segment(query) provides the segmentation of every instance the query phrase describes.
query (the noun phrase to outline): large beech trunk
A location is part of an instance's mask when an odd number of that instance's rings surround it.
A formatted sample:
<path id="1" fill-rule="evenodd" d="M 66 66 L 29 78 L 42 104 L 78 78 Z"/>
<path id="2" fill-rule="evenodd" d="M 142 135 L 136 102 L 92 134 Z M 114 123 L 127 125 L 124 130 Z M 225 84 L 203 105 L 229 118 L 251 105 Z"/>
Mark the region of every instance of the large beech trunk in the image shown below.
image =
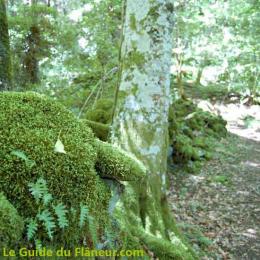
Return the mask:
<path id="1" fill-rule="evenodd" d="M 144 164 L 147 170 L 147 178 L 140 183 L 127 184 L 126 193 L 122 200 L 121 209 L 128 221 L 128 228 L 136 238 L 137 237 L 157 254 L 161 251 L 159 244 L 166 246 L 169 241 L 169 248 L 177 246 L 186 252 L 187 249 L 176 235 L 172 217 L 169 213 L 166 197 L 167 175 L 168 122 L 168 112 L 170 99 L 170 67 L 172 58 L 173 4 L 173 0 L 128 0 L 125 5 L 124 16 L 123 36 L 120 57 L 121 66 L 120 83 L 117 90 L 115 112 L 112 128 L 111 139 L 112 143 L 131 153 Z M 171 252 L 178 252 L 175 247 Z M 168 254 L 165 249 L 164 255 Z"/>

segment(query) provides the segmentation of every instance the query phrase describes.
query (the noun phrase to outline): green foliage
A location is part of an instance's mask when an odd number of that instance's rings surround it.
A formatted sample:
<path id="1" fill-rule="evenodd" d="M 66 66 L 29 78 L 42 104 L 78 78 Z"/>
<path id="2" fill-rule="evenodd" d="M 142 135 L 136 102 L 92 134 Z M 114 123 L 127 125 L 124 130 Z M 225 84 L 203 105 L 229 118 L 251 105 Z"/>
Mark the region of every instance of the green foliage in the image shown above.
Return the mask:
<path id="1" fill-rule="evenodd" d="M 80 216 L 79 225 L 81 229 L 84 225 L 88 224 L 88 229 L 91 236 L 91 238 L 95 248 L 97 248 L 96 247 L 98 243 L 98 237 L 97 230 L 98 228 L 93 218 L 89 213 L 88 207 L 82 204 L 80 206 Z"/>
<path id="2" fill-rule="evenodd" d="M 3 194 L 4 193 L 0 193 L 0 251 L 5 247 L 10 247 L 14 246 L 22 239 L 22 235 L 24 227 L 24 221 L 12 204 L 7 199 Z"/>
<path id="3" fill-rule="evenodd" d="M 40 17 L 49 18 L 52 27 L 47 27 L 43 24 L 41 25 L 43 38 L 50 41 L 49 47 L 45 44 L 42 49 L 50 51 L 44 56 L 40 56 L 39 63 L 40 76 L 41 82 L 35 86 L 39 92 L 52 95 L 68 107 L 73 109 L 77 113 L 83 105 L 86 98 L 92 91 L 99 81 L 102 81 L 94 95 L 95 99 L 102 97 L 112 97 L 114 87 L 117 81 L 117 77 L 109 71 L 116 71 L 118 63 L 118 51 L 120 42 L 121 0 L 89 1 L 85 2 L 73 0 L 68 2 L 60 2 L 54 5 L 50 9 L 55 13 L 48 15 L 44 14 Z M 14 40 L 17 44 L 14 48 L 14 52 L 18 53 L 24 47 L 18 45 L 22 43 L 18 33 L 14 33 Z M 70 16 L 75 12 L 82 13 L 82 18 L 78 19 L 74 19 Z M 20 7 L 17 11 L 19 14 L 11 18 L 15 20 L 16 16 L 25 17 Z M 12 27 L 15 25 L 23 27 L 21 19 L 19 21 L 12 23 Z M 21 64 L 20 59 L 16 58 L 17 67 Z M 24 76 L 20 74 L 18 78 Z M 88 10 L 83 9 L 87 7 Z"/>
<path id="4" fill-rule="evenodd" d="M 44 209 L 43 211 L 37 214 L 37 219 L 38 217 L 39 221 L 42 221 L 45 228 L 47 232 L 49 239 L 53 240 L 53 235 L 54 229 L 56 225 L 54 221 L 54 218 L 51 213 L 48 209 Z"/>
<path id="5" fill-rule="evenodd" d="M 225 175 L 218 175 L 214 176 L 211 178 L 210 179 L 211 182 L 213 182 L 221 184 L 226 186 L 231 185 L 231 181 L 229 176 Z"/>
<path id="6" fill-rule="evenodd" d="M 52 207 L 58 220 L 58 225 L 60 228 L 64 228 L 68 226 L 68 220 L 66 217 L 66 213 L 68 212 L 65 207 L 61 202 L 57 206 L 48 207 L 53 200 L 53 196 L 49 192 L 47 185 L 47 183 L 43 178 L 39 178 L 35 183 L 28 183 L 30 193 L 32 194 L 36 202 L 37 208 L 38 208 L 38 212 L 35 218 L 30 218 L 27 228 L 27 236 L 28 240 L 35 239 L 36 233 L 41 222 L 42 223 L 47 233 L 49 239 L 53 240 L 53 233 L 56 226 L 55 219 L 51 211 Z M 38 234 L 42 239 L 44 238 L 43 234 Z"/>
<path id="7" fill-rule="evenodd" d="M 82 228 L 84 225 L 86 221 L 88 213 L 89 213 L 87 206 L 81 204 L 80 209 L 80 217 L 79 226 Z"/>
<path id="8" fill-rule="evenodd" d="M 39 203 L 41 198 L 43 200 L 43 204 L 46 205 L 52 200 L 52 196 L 49 194 L 46 181 L 43 178 L 39 178 L 36 183 L 30 183 L 28 184 L 30 193 L 32 194 L 37 203 Z"/>
<path id="9" fill-rule="evenodd" d="M 31 167 L 35 166 L 35 162 L 34 161 L 29 159 L 24 153 L 24 152 L 16 150 L 15 150 L 11 152 L 11 155 L 15 155 L 16 156 L 22 160 L 25 161 L 26 166 L 30 168 L 33 168 Z"/>
<path id="10" fill-rule="evenodd" d="M 27 239 L 29 240 L 33 239 L 36 233 L 38 228 L 38 224 L 36 220 L 34 219 L 30 219 L 28 224 L 27 227 Z"/>
<path id="11" fill-rule="evenodd" d="M 62 203 L 57 204 L 59 205 L 53 206 L 53 208 L 55 213 L 57 217 L 59 227 L 63 229 L 67 227 L 69 224 L 68 225 L 68 220 L 66 216 L 67 213 L 68 215 L 68 211 Z"/>
<path id="12" fill-rule="evenodd" d="M 192 172 L 195 172 L 199 170 L 201 161 L 210 159 L 213 148 L 211 145 L 212 141 L 212 137 L 218 139 L 225 136 L 227 132 L 225 127 L 226 123 L 220 116 L 216 116 L 200 109 L 190 101 L 181 99 L 175 101 L 170 109 L 169 120 L 169 131 L 171 143 L 173 150 L 173 162 L 181 165 L 185 164 L 188 170 Z"/>
<path id="13" fill-rule="evenodd" d="M 27 230 L 27 237 L 28 241 L 34 240 L 36 248 L 41 245 L 43 240 L 46 244 L 50 240 L 59 239 L 60 235 L 64 236 L 69 230 L 71 224 L 73 229 L 74 227 L 72 222 L 76 220 L 78 225 L 76 228 L 78 233 L 84 231 L 86 236 L 86 231 L 85 227 L 87 226 L 88 234 L 88 239 L 92 241 L 95 248 L 99 240 L 97 232 L 98 227 L 94 220 L 95 219 L 91 216 L 87 207 L 81 203 L 79 209 L 79 217 L 77 221 L 75 217 L 74 207 L 72 211 L 69 211 L 63 203 L 56 203 L 49 191 L 45 179 L 39 178 L 35 184 L 29 184 L 29 189 L 35 200 L 38 208 L 38 212 L 36 216 L 28 219 Z M 43 199 L 47 197 L 50 198 L 48 203 Z M 73 236 L 74 238 L 75 234 L 68 233 L 67 235 Z"/>
<path id="14" fill-rule="evenodd" d="M 39 65 L 41 61 L 54 55 L 53 48 L 57 43 L 55 37 L 57 34 L 58 24 L 54 22 L 54 18 L 56 18 L 56 11 L 52 8 L 44 4 L 35 2 L 26 5 L 20 2 L 10 4 L 9 8 L 11 14 L 16 13 L 13 15 L 9 16 L 9 27 L 11 32 L 11 44 L 12 62 L 14 74 L 14 81 L 15 89 L 19 89 L 23 88 L 28 90 L 34 88 L 40 82 L 41 76 L 39 69 Z M 41 65 L 42 70 L 44 66 L 44 62 L 43 61 Z"/>
<path id="15" fill-rule="evenodd" d="M 214 95 L 218 98 L 222 95 L 221 99 L 226 96 L 226 93 L 239 93 L 239 99 L 250 98 L 250 102 L 259 100 L 260 93 L 259 82 L 259 70 L 257 67 L 257 62 L 259 58 L 259 26 L 255 26 L 259 23 L 259 4 L 255 1 L 244 1 L 240 0 L 228 1 L 217 1 L 217 2 L 201 0 L 190 3 L 191 2 L 175 1 L 176 24 L 175 29 L 175 35 L 178 40 L 177 46 L 174 52 L 176 58 L 174 61 L 174 77 L 183 76 L 183 81 L 189 82 L 193 82 L 193 93 L 202 93 L 201 98 Z M 214 89 L 210 86 L 214 85 Z"/>

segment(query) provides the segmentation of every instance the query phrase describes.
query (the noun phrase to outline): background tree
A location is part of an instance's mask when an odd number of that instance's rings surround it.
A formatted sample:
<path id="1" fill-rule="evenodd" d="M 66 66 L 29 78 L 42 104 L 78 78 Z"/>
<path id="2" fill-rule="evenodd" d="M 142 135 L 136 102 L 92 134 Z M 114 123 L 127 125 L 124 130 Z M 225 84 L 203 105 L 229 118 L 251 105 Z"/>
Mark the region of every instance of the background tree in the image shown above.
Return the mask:
<path id="1" fill-rule="evenodd" d="M 163 256 L 167 259 L 178 257 L 183 260 L 193 258 L 187 248 L 178 237 L 172 217 L 169 213 L 166 196 L 167 182 L 168 122 L 170 83 L 170 69 L 172 53 L 173 11 L 173 1 L 169 0 L 161 1 L 148 1 L 130 0 L 125 2 L 123 36 L 121 50 L 120 86 L 116 94 L 115 118 L 112 127 L 112 142 L 126 151 L 131 153 L 144 164 L 147 170 L 147 178 L 141 183 L 127 186 L 127 190 L 123 198 L 124 209 L 118 213 L 126 216 L 118 218 L 126 220 L 127 230 L 132 236 L 140 239 L 139 243 L 143 243 L 158 256 Z"/>
<path id="2" fill-rule="evenodd" d="M 201 0 L 190 3 L 181 0 L 175 2 L 176 18 L 176 25 L 174 29 L 174 34 L 180 44 L 176 46 L 175 53 L 182 57 L 182 71 L 187 75 L 182 78 L 184 86 L 194 86 L 194 93 L 198 87 L 204 87 L 205 92 L 211 93 L 222 92 L 222 97 L 232 92 L 241 97 L 240 99 L 249 98 L 254 102 L 259 102 L 259 72 L 257 64 L 259 64 L 259 5 L 257 1 L 243 1 L 239 0 L 225 1 L 207 1 Z M 179 72 L 179 63 L 178 59 L 174 59 L 172 71 L 177 83 Z"/>
<path id="3" fill-rule="evenodd" d="M 0 0 L 0 90 L 6 90 L 11 89 L 11 69 L 10 48 L 9 37 L 8 28 L 8 24 L 7 20 L 6 9 L 5 0 Z"/>
<path id="4" fill-rule="evenodd" d="M 16 88 L 25 90 L 34 89 L 39 86 L 43 78 L 45 78 L 44 71 L 44 66 L 45 64 L 44 59 L 52 58 L 52 48 L 57 40 L 55 38 L 56 32 L 59 28 L 54 20 L 56 13 L 52 7 L 48 7 L 46 2 L 33 0 L 26 3 L 19 1 L 10 4 L 8 9 L 10 14 L 9 23 L 9 27 L 11 39 L 11 51 L 13 62 L 14 79 Z M 54 23 L 56 26 L 54 29 Z"/>

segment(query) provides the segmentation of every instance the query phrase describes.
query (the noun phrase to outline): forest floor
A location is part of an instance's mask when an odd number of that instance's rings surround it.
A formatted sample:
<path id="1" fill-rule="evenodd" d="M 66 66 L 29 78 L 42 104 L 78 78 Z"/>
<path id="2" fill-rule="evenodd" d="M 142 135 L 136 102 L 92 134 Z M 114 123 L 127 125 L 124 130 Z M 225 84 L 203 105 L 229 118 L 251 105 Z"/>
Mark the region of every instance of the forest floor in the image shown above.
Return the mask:
<path id="1" fill-rule="evenodd" d="M 188 174 L 180 170 L 171 175 L 171 189 L 169 195 L 169 200 L 178 225 L 195 249 L 200 255 L 200 259 L 216 259 L 255 260 L 260 259 L 260 141 L 260 128 L 259 124 L 253 124 L 249 125 L 243 118 L 251 118 L 253 113 L 253 116 L 260 115 L 260 107 L 254 107 L 237 110 L 233 105 L 228 110 L 227 105 L 217 105 L 220 112 L 228 122 L 228 127 L 229 132 L 228 136 L 215 144 L 215 154 L 213 159 L 205 164 L 197 175 Z M 243 117 L 240 116 L 243 110 Z"/>

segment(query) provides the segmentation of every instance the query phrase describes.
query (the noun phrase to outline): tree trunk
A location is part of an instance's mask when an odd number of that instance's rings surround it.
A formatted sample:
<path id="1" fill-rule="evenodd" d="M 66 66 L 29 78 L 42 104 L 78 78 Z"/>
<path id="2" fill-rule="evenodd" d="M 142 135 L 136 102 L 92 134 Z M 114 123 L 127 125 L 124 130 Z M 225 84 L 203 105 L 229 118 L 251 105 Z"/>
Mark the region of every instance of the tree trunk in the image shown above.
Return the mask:
<path id="1" fill-rule="evenodd" d="M 167 180 L 168 119 L 170 88 L 170 69 L 172 53 L 173 7 L 173 0 L 142 0 L 129 0 L 125 3 L 124 12 L 124 19 L 123 36 L 121 50 L 121 75 L 116 97 L 115 117 L 112 125 L 111 142 L 132 154 L 147 167 L 147 178 L 140 183 L 126 185 L 126 192 L 122 200 L 122 208 L 119 213 L 118 219 L 126 219 L 123 224 L 133 237 L 138 237 L 140 243 L 144 244 L 158 256 L 173 257 L 180 260 L 184 255 L 188 259 L 192 258 L 188 249 L 177 236 L 175 227 L 169 212 L 166 198 Z"/>
<path id="2" fill-rule="evenodd" d="M 203 71 L 204 68 L 202 67 L 203 68 L 199 68 L 195 82 L 195 86 L 200 85 L 200 83 Z"/>
<path id="3" fill-rule="evenodd" d="M 0 0 L 0 91 L 3 90 L 7 90 L 11 89 L 11 64 L 10 51 L 10 47 L 8 29 L 8 25 L 6 11 L 5 0 Z"/>
<path id="4" fill-rule="evenodd" d="M 29 83 L 34 84 L 39 83 L 39 57 L 40 48 L 41 34 L 39 26 L 37 21 L 38 17 L 33 13 L 32 17 L 33 23 L 30 27 L 29 31 L 25 39 L 26 44 L 25 46 L 23 64 L 23 69 L 25 76 L 25 84 Z M 38 0 L 30 0 L 26 3 L 32 8 L 33 8 L 38 4 Z"/>
<path id="5" fill-rule="evenodd" d="M 24 70 L 26 75 L 26 81 L 30 83 L 34 84 L 39 82 L 39 71 L 38 56 L 40 40 L 40 32 L 39 28 L 37 24 L 35 24 L 30 27 L 30 30 L 26 40 L 28 48 L 25 53 L 25 57 L 23 63 Z"/>

